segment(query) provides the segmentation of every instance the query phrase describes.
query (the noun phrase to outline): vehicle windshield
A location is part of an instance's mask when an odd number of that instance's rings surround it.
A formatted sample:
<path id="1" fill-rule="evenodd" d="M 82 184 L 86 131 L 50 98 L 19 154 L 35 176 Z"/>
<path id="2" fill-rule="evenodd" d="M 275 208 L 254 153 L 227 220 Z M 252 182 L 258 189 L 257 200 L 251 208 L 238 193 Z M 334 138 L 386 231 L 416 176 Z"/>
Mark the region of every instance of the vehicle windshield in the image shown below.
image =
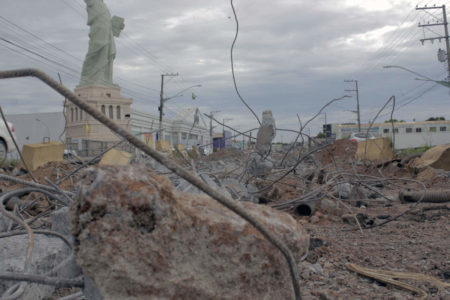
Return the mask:
<path id="1" fill-rule="evenodd" d="M 371 138 L 372 136 L 369 132 L 368 136 L 367 133 L 355 133 L 354 136 L 360 138 L 366 138 L 366 134 L 367 136 L 367 138 Z"/>

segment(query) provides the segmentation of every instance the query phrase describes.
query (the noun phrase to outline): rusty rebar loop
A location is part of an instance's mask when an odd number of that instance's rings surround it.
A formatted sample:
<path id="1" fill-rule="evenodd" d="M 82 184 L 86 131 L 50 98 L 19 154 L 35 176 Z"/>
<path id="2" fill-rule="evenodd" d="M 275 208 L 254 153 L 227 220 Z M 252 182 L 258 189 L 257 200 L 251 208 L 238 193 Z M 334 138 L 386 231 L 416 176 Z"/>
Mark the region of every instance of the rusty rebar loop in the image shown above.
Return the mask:
<path id="1" fill-rule="evenodd" d="M 367 140 L 370 130 L 378 117 L 380 114 L 389 103 L 389 102 L 393 101 L 393 107 L 391 115 L 392 116 L 395 106 L 395 95 L 391 96 L 381 108 L 371 122 L 366 132 L 366 138 L 364 154 L 364 160 L 366 157 L 368 144 Z"/>
<path id="2" fill-rule="evenodd" d="M 248 213 L 245 208 L 231 199 L 223 195 L 205 183 L 197 176 L 180 166 L 169 158 L 150 147 L 133 135 L 113 122 L 100 112 L 76 96 L 74 93 L 51 78 L 43 72 L 36 69 L 23 69 L 21 70 L 4 71 L 0 72 L 0 79 L 9 78 L 27 77 L 32 76 L 40 79 L 81 109 L 103 124 L 111 130 L 124 138 L 134 146 L 165 166 L 179 176 L 210 196 L 224 206 L 243 218 L 253 226 L 271 243 L 282 253 L 289 268 L 291 278 L 294 292 L 296 299 L 301 299 L 299 282 L 300 278 L 298 274 L 297 266 L 293 254 L 283 241 L 276 236 L 273 232 L 266 228 L 259 220 Z"/>
<path id="3" fill-rule="evenodd" d="M 302 124 L 298 115 L 297 113 L 297 116 L 299 120 L 300 126 L 300 130 L 292 146 L 288 150 L 285 154 L 283 158 L 281 163 L 283 163 L 285 159 L 293 148 L 295 147 L 295 144 L 299 137 L 302 133 L 303 129 L 312 121 L 319 116 L 324 109 L 333 103 L 337 101 L 341 100 L 345 98 L 349 98 L 352 96 L 346 95 L 343 96 L 338 98 L 333 99 L 327 103 L 311 118 L 303 125 Z"/>
<path id="4" fill-rule="evenodd" d="M 48 277 L 50 276 L 31 274 L 20 273 L 8 272 L 0 272 L 0 279 L 4 280 L 17 281 L 25 281 L 31 283 L 35 283 L 54 286 L 57 287 L 68 287 L 66 288 L 75 287 L 84 287 L 84 280 L 81 278 L 73 278 L 75 279 L 68 278 Z"/>
<path id="5" fill-rule="evenodd" d="M 236 30 L 234 39 L 231 46 L 230 53 L 232 77 L 235 89 L 238 96 L 242 103 L 249 109 L 256 119 L 261 126 L 261 122 L 257 115 L 254 111 L 246 102 L 241 95 L 238 89 L 235 76 L 234 67 L 234 63 L 233 52 L 235 44 L 236 43 L 239 31 L 239 24 L 235 9 L 233 4 L 233 0 L 230 0 L 230 2 L 234 16 L 236 24 Z"/>
<path id="6" fill-rule="evenodd" d="M 17 183 L 23 185 L 28 186 L 42 190 L 46 190 L 46 191 L 55 193 L 59 194 L 60 190 L 58 190 L 50 186 L 25 180 L 16 177 L 3 174 L 0 174 L 0 180 L 3 180 Z M 73 196 L 76 194 L 75 193 L 67 191 L 63 191 L 61 190 L 61 192 L 68 196 Z"/>

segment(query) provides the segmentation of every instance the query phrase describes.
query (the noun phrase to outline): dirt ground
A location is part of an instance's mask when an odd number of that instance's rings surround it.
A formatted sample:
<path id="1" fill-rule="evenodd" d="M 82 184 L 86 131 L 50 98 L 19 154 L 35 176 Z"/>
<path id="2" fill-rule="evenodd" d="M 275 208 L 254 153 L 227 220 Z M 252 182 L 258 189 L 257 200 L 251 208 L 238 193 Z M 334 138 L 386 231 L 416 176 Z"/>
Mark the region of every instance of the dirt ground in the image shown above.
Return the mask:
<path id="1" fill-rule="evenodd" d="M 450 203 L 421 203 L 414 207 L 411 203 L 401 203 L 397 197 L 400 190 L 407 190 L 413 188 L 420 190 L 422 183 L 428 190 L 441 189 L 449 189 L 449 172 L 429 167 L 419 170 L 398 164 L 399 160 L 395 160 L 381 164 L 356 162 L 353 158 L 356 147 L 354 142 L 342 141 L 318 153 L 261 195 L 260 200 L 261 205 L 271 205 L 298 198 L 317 188 L 334 172 L 345 172 L 367 176 L 372 176 L 393 184 L 380 185 L 376 188 L 386 196 L 392 197 L 392 201 L 380 201 L 380 199 L 366 198 L 358 203 L 343 199 L 337 200 L 327 196 L 322 198 L 336 203 L 344 201 L 345 205 L 335 209 L 318 205 L 311 216 L 298 216 L 293 209 L 286 210 L 302 224 L 311 236 L 311 244 L 308 256 L 300 266 L 301 282 L 301 290 L 304 299 L 421 299 L 413 292 L 357 274 L 346 267 L 347 264 L 354 264 L 364 267 L 380 270 L 411 272 L 432 276 L 450 286 Z M 56 182 L 77 166 L 65 162 L 47 164 L 33 172 L 40 182 L 45 183 L 45 178 L 49 178 L 52 182 Z M 450 287 L 442 288 L 433 283 L 404 279 L 399 280 L 422 290 L 428 295 L 426 299 L 450 300 Z M 248 156 L 242 152 L 235 150 L 213 153 L 205 161 L 235 161 L 236 166 Z M 249 181 L 258 188 L 263 188 L 286 172 L 286 168 L 282 165 L 276 167 L 270 176 Z M 39 204 L 28 210 L 30 217 L 51 210 L 50 204 L 43 199 Z M 62 184 L 61 189 L 73 191 L 78 179 L 74 177 Z M 1 185 L 4 191 L 13 190 L 21 186 L 16 184 L 6 182 Z M 407 211 L 409 212 L 393 221 L 383 225 L 386 220 Z M 299 157 L 298 153 L 293 153 L 287 159 L 291 162 Z M 17 174 L 21 179 L 30 180 L 28 174 Z M 280 159 L 284 155 L 274 153 L 271 158 Z M 358 217 L 361 227 L 351 218 L 349 215 Z M 31 201 L 35 198 L 31 197 L 26 200 Z M 38 222 L 36 228 L 41 226 Z"/>
<path id="2" fill-rule="evenodd" d="M 310 294 L 312 298 L 327 299 L 418 299 L 411 292 L 358 275 L 345 267 L 348 262 L 366 267 L 383 270 L 414 272 L 433 276 L 445 282 L 450 283 L 450 205 L 445 206 L 433 204 L 421 204 L 412 212 L 398 219 L 383 226 L 370 229 L 359 230 L 356 224 L 347 224 L 343 222 L 341 217 L 316 213 L 320 220 L 312 224 L 310 218 L 304 217 L 299 219 L 310 234 L 313 242 L 307 259 L 301 268 L 303 292 L 306 295 Z M 386 217 L 398 214 L 408 209 L 411 205 L 398 204 L 388 207 L 371 207 L 357 210 L 366 216 L 377 224 L 381 223 Z M 403 280 L 424 290 L 429 295 L 428 299 L 450 299 L 450 289 L 443 290 L 432 284 Z M 425 210 L 433 207 L 438 209 Z"/>

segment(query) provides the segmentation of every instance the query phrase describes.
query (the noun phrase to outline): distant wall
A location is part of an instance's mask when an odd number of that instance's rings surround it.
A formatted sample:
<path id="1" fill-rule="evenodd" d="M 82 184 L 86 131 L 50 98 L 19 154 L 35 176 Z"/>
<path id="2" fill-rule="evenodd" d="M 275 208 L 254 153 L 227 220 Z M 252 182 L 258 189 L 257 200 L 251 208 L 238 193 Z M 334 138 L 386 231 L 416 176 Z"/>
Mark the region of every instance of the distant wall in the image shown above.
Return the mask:
<path id="1" fill-rule="evenodd" d="M 15 130 L 15 135 L 17 139 L 17 142 L 21 150 L 22 150 L 24 144 L 42 143 L 44 138 L 49 136 L 51 141 L 60 141 L 59 137 L 64 130 L 65 124 L 64 116 L 62 112 L 46 112 L 44 113 L 18 114 L 10 115 L 5 116 L 9 122 L 13 123 Z M 65 136 L 64 133 L 61 137 L 63 144 L 65 141 Z"/>

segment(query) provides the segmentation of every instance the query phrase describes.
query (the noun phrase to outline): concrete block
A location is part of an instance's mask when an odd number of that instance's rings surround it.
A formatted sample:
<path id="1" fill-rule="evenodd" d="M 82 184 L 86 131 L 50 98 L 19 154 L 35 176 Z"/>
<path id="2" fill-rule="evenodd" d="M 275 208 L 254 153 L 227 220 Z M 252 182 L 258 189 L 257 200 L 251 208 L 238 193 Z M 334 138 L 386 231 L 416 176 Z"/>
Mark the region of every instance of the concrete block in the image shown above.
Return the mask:
<path id="1" fill-rule="evenodd" d="M 183 144 L 176 144 L 174 147 L 180 151 L 178 152 L 181 152 L 183 156 L 187 157 L 185 158 L 189 157 L 188 152 L 187 153 L 186 149 Z"/>
<path id="2" fill-rule="evenodd" d="M 31 273 L 38 274 L 43 274 L 51 270 L 69 256 L 69 249 L 65 243 L 59 239 L 38 234 L 36 234 L 33 250 Z M 22 235 L 4 238 L 0 244 L 0 270 L 7 272 L 15 272 L 22 273 L 25 259 L 28 242 L 28 235 Z M 51 295 L 54 291 L 54 287 L 46 285 L 34 284 L 26 284 L 24 293 L 20 299 L 27 300 L 43 299 Z M 17 283 L 13 281 L 4 281 L 0 280 L 0 295 L 2 295 L 8 288 Z M 60 277 L 73 277 L 77 275 L 72 273 L 73 269 L 68 269 L 64 268 L 65 272 L 57 272 Z"/>
<path id="3" fill-rule="evenodd" d="M 70 226 L 69 211 L 69 207 L 64 207 L 55 211 L 50 214 L 51 223 L 52 225 L 50 230 L 55 231 L 63 235 L 71 241 L 72 237 Z"/>
<path id="4" fill-rule="evenodd" d="M 170 143 L 168 141 L 162 140 L 160 141 L 156 141 L 156 149 L 157 151 L 170 153 L 171 151 Z"/>
<path id="5" fill-rule="evenodd" d="M 393 159 L 393 152 L 390 140 L 386 138 L 377 138 L 375 139 L 371 139 L 364 141 L 358 142 L 356 156 L 357 159 L 361 159 L 376 160 L 385 161 Z M 366 142 L 367 144 L 367 152 L 366 149 Z"/>
<path id="6" fill-rule="evenodd" d="M 99 163 L 99 165 L 118 165 L 118 166 L 122 165 L 126 165 L 130 163 L 132 156 L 132 154 L 125 151 L 115 150 L 117 149 L 112 149 L 105 153 Z"/>
<path id="7" fill-rule="evenodd" d="M 63 155 L 65 147 L 64 143 L 56 142 L 50 142 L 48 143 L 25 144 L 22 150 L 22 154 L 26 163 L 31 170 L 35 170 L 39 167 L 49 162 L 56 161 L 63 161 Z"/>

